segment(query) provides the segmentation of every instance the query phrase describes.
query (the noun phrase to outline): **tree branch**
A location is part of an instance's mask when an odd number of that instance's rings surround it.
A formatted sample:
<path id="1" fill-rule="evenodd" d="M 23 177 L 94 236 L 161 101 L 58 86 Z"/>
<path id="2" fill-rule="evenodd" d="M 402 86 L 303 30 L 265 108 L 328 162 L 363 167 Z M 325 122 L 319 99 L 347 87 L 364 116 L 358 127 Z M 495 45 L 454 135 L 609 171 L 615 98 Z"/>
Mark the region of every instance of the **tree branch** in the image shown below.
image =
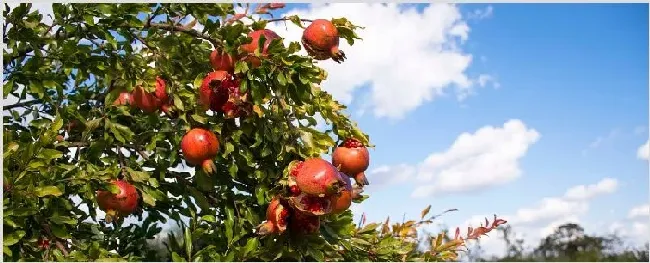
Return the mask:
<path id="1" fill-rule="evenodd" d="M 35 100 L 26 101 L 10 105 L 3 105 L 3 110 L 9 110 L 18 107 L 32 106 L 33 105 L 42 103 L 44 103 L 40 100 L 35 99 Z"/>
<path id="2" fill-rule="evenodd" d="M 267 20 L 267 22 L 271 22 L 286 21 L 291 21 L 291 18 L 289 17 L 283 17 L 281 18 L 271 19 Z M 302 22 L 313 22 L 313 20 L 311 19 L 301 19 L 303 18 L 299 19 Z"/>

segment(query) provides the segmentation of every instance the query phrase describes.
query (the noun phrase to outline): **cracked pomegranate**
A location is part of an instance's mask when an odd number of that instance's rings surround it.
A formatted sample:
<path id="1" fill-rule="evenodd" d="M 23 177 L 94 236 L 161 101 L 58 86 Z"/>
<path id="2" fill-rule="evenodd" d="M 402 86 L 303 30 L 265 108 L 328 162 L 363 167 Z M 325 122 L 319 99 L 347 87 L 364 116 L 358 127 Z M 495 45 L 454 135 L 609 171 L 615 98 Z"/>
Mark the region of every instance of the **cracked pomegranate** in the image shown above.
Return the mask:
<path id="1" fill-rule="evenodd" d="M 281 37 L 278 34 L 271 30 L 267 29 L 263 29 L 250 32 L 247 36 L 253 39 L 250 43 L 242 45 L 241 50 L 246 54 L 247 52 L 246 61 L 251 62 L 253 67 L 258 67 L 261 63 L 260 59 L 254 56 L 254 52 L 259 49 L 259 41 L 262 35 L 265 39 L 265 41 L 260 54 L 263 58 L 268 55 L 268 48 L 273 39 L 277 39 Z"/>
<path id="2" fill-rule="evenodd" d="M 304 30 L 301 41 L 309 55 L 318 60 L 326 60 L 332 58 L 335 62 L 340 63 L 346 59 L 345 53 L 339 49 L 339 36 L 338 31 L 331 21 L 323 19 L 316 19 Z"/>
<path id="3" fill-rule="evenodd" d="M 295 196 L 289 197 L 289 202 L 291 206 L 297 210 L 307 214 L 319 216 L 331 213 L 332 209 L 332 203 L 330 197 L 320 197 L 312 195 L 307 194 L 303 192 Z"/>
<path id="4" fill-rule="evenodd" d="M 331 197 L 332 209 L 332 214 L 337 214 L 341 213 L 345 211 L 351 206 L 353 197 L 353 190 L 351 178 L 345 175 L 342 175 L 343 181 L 344 179 L 345 184 L 344 188 L 339 195 L 334 195 Z"/>
<path id="5" fill-rule="evenodd" d="M 257 227 L 257 233 L 260 235 L 266 235 L 274 233 L 282 233 L 286 230 L 287 226 L 287 221 L 290 214 L 290 210 L 279 197 L 275 197 L 270 203 L 267 208 L 266 215 L 266 221 L 261 224 Z"/>
<path id="6" fill-rule="evenodd" d="M 361 174 L 369 167 L 369 153 L 366 147 L 359 141 L 355 139 L 347 139 L 332 152 L 332 164 L 342 172 L 349 176 L 354 176 L 358 184 L 362 185 L 366 185 L 369 183 L 365 177 L 365 174 Z"/>
<path id="7" fill-rule="evenodd" d="M 194 165 L 201 165 L 203 170 L 208 174 L 212 173 L 216 170 L 216 166 L 212 160 L 218 153 L 220 145 L 218 140 L 215 134 L 205 129 L 199 128 L 192 129 L 184 135 L 181 141 L 181 147 L 183 156 L 188 163 Z"/>
<path id="8" fill-rule="evenodd" d="M 199 93 L 199 99 L 201 104 L 216 112 L 224 113 L 226 118 L 233 118 L 245 116 L 252 110 L 252 105 L 247 101 L 248 95 L 247 93 L 241 94 L 239 88 L 240 84 L 238 79 L 234 78 L 234 76 L 225 71 L 215 71 L 208 74 L 203 80 Z"/>
<path id="9" fill-rule="evenodd" d="M 223 50 L 219 48 L 217 48 L 211 52 L 210 57 L 209 59 L 213 69 L 216 71 L 220 71 L 233 72 L 234 68 L 234 60 L 232 56 Z"/>
<path id="10" fill-rule="evenodd" d="M 296 212 L 291 215 L 289 226 L 291 232 L 299 234 L 310 234 L 318 232 L 320 229 L 320 217 L 311 215 L 303 213 Z"/>
<path id="11" fill-rule="evenodd" d="M 337 169 L 330 163 L 320 158 L 311 158 L 294 168 L 295 178 L 296 184 L 302 192 L 312 195 L 321 196 L 328 196 L 339 192 L 343 183 L 342 179 Z"/>
<path id="12" fill-rule="evenodd" d="M 106 212 L 106 221 L 110 222 L 119 217 L 126 216 L 134 212 L 137 208 L 139 195 L 135 187 L 124 180 L 116 180 L 111 183 L 119 188 L 119 193 L 115 194 L 111 193 L 110 191 L 100 190 L 96 192 L 97 196 L 97 201 L 100 209 Z"/>

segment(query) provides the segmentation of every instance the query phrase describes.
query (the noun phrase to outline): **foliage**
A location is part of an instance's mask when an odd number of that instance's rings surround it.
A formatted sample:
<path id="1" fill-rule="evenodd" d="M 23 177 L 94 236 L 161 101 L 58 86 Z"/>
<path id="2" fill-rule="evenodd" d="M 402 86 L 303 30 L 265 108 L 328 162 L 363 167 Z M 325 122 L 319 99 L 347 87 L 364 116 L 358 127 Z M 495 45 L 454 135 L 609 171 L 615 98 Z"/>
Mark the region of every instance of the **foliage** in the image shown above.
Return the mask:
<path id="1" fill-rule="evenodd" d="M 209 57 L 215 47 L 239 55 L 241 45 L 251 41 L 247 34 L 271 21 L 288 20 L 300 26 L 309 21 L 296 16 L 257 20 L 250 25 L 240 21 L 249 14 L 235 14 L 233 4 L 79 4 L 53 4 L 52 24 L 46 24 L 44 16 L 36 11 L 30 13 L 31 4 L 21 4 L 12 10 L 5 4 L 3 34 L 7 47 L 3 52 L 3 99 L 11 95 L 20 99 L 15 105 L 5 105 L 3 140 L 3 187 L 4 261 L 47 261 L 156 260 L 158 252 L 148 244 L 162 229 L 157 225 L 171 220 L 181 225 L 181 233 L 166 245 L 173 261 L 268 261 L 273 260 L 344 261 L 453 260 L 463 239 L 459 237 L 447 247 L 437 238 L 428 252 L 419 252 L 413 243 L 404 239 L 401 233 L 417 225 L 414 221 L 392 225 L 372 224 L 356 227 L 349 212 L 323 217 L 320 234 L 303 236 L 285 235 L 258 237 L 252 231 L 264 218 L 266 207 L 273 196 L 283 189 L 289 162 L 326 154 L 340 142 L 351 136 L 370 146 L 369 138 L 342 112 L 346 108 L 318 86 L 328 74 L 309 57 L 296 54 L 302 48 L 297 39 L 287 46 L 275 39 L 268 47 L 268 56 L 261 56 L 261 66 L 255 67 L 243 60 L 237 61 L 234 72 L 241 79 L 240 92 L 249 92 L 254 114 L 234 120 L 199 107 L 196 96 L 202 80 L 211 69 Z M 140 208 L 132 217 L 137 217 L 139 224 L 123 226 L 123 218 L 111 224 L 97 218 L 96 190 L 119 191 L 108 182 L 120 177 L 136 186 L 140 195 Z M 197 126 L 218 134 L 221 150 L 215 159 L 216 173 L 209 176 L 198 167 L 193 174 L 170 169 L 183 164 L 180 142 L 185 132 Z M 112 105 L 121 92 L 132 92 L 138 85 L 152 93 L 157 75 L 165 80 L 175 115 L 146 113 L 134 107 Z M 341 37 L 353 45 L 359 28 L 344 18 L 333 18 Z M 264 14 L 279 5 L 259 5 L 255 13 Z M 327 130 L 316 129 L 318 115 L 327 122 Z M 205 27 L 201 32 L 192 28 L 196 21 Z M 475 238 L 489 230 L 487 225 L 480 230 Z M 184 25 L 190 14 L 195 20 Z M 186 226 L 181 218 L 190 218 Z M 133 44 L 143 45 L 137 50 Z"/>

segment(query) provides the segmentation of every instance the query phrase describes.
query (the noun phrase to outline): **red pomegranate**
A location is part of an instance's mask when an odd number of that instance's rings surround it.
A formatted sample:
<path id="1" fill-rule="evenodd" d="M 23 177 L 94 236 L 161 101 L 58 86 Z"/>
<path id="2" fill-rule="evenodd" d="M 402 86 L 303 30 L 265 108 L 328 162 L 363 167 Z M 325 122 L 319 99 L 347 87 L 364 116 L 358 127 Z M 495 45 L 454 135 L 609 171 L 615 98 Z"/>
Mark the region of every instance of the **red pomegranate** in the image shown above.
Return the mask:
<path id="1" fill-rule="evenodd" d="M 298 212 L 294 212 L 290 219 L 289 227 L 292 233 L 301 234 L 310 234 L 317 233 L 320 229 L 320 217 Z"/>
<path id="2" fill-rule="evenodd" d="M 290 214 L 290 211 L 288 207 L 279 197 L 275 197 L 271 202 L 267 208 L 266 215 L 266 221 L 261 224 L 257 227 L 257 233 L 260 235 L 267 235 L 273 233 L 282 233 L 286 230 L 288 222 L 287 221 Z"/>
<path id="3" fill-rule="evenodd" d="M 133 102 L 135 106 L 145 112 L 150 113 L 154 112 L 158 109 L 160 105 L 160 101 L 154 94 L 146 92 L 141 86 L 137 86 L 134 90 L 132 94 Z"/>
<path id="4" fill-rule="evenodd" d="M 232 118 L 244 116 L 252 111 L 252 105 L 247 100 L 247 93 L 241 94 L 239 88 L 239 80 L 225 71 L 215 71 L 208 74 L 203 80 L 199 93 L 199 100 L 201 104 L 216 112 L 224 113 L 226 118 Z"/>
<path id="5" fill-rule="evenodd" d="M 263 30 L 258 30 L 250 32 L 247 36 L 252 38 L 252 41 L 249 43 L 241 46 L 241 50 L 248 55 L 246 61 L 251 62 L 253 67 L 258 67 L 261 63 L 258 57 L 254 57 L 254 52 L 259 49 L 259 40 L 262 35 L 265 37 L 265 41 L 261 51 L 260 52 L 261 56 L 267 56 L 268 48 L 273 39 L 281 38 L 278 34 L 271 30 L 267 29 L 261 29 Z"/>
<path id="6" fill-rule="evenodd" d="M 360 186 L 362 186 L 361 187 L 365 185 L 369 185 L 369 180 L 368 182 L 366 175 L 365 177 L 365 172 L 362 172 L 357 174 L 354 176 L 356 184 Z"/>
<path id="7" fill-rule="evenodd" d="M 344 188 L 339 195 L 334 195 L 331 197 L 332 209 L 332 214 L 338 214 L 343 212 L 347 210 L 351 206 L 353 197 L 353 190 L 351 178 L 345 175 L 342 175 L 343 181 L 344 179 L 345 184 Z"/>
<path id="8" fill-rule="evenodd" d="M 220 71 L 233 72 L 234 68 L 234 60 L 232 56 L 223 50 L 219 48 L 216 49 L 211 52 L 210 57 L 210 62 L 212 66 L 215 71 Z"/>
<path id="9" fill-rule="evenodd" d="M 134 212 L 138 205 L 138 201 L 139 195 L 135 187 L 124 180 L 116 180 L 111 183 L 119 188 L 119 194 L 114 194 L 109 191 L 100 190 L 96 192 L 97 196 L 97 201 L 100 209 L 106 212 L 106 221 L 111 222 L 115 218 L 128 215 Z"/>
<path id="10" fill-rule="evenodd" d="M 365 175 L 358 175 L 367 169 L 369 165 L 369 153 L 366 147 L 358 140 L 350 138 L 345 141 L 333 151 L 332 158 L 332 164 L 342 172 L 349 176 L 354 176 L 358 183 L 362 185 L 368 185 L 367 179 L 364 183 Z M 358 177 L 364 177 L 362 178 L 356 178 Z M 358 179 L 364 179 L 361 181 Z"/>
<path id="11" fill-rule="evenodd" d="M 306 160 L 292 170 L 292 174 L 296 174 L 294 178 L 301 192 L 322 197 L 339 193 L 344 182 L 343 182 L 339 172 L 332 164 L 320 158 L 313 158 Z"/>
<path id="12" fill-rule="evenodd" d="M 166 88 L 166 84 L 164 80 L 158 76 L 156 78 L 155 88 L 156 87 L 154 94 L 157 99 L 163 104 L 164 104 L 168 103 L 169 99 L 168 92 L 167 94 Z"/>
<path id="13" fill-rule="evenodd" d="M 185 134 L 181 142 L 181 147 L 184 158 L 189 164 L 196 165 L 201 165 L 204 171 L 209 174 L 215 171 L 216 167 L 212 160 L 218 153 L 220 144 L 215 134 L 205 129 L 199 128 L 194 128 Z"/>
<path id="14" fill-rule="evenodd" d="M 125 92 L 121 92 L 118 97 L 113 103 L 113 105 L 119 106 L 124 105 L 129 105 L 133 104 L 133 98 L 131 94 L 132 93 Z"/>
<path id="15" fill-rule="evenodd" d="M 312 195 L 307 194 L 303 192 L 296 196 L 288 197 L 289 204 L 295 209 L 303 213 L 318 216 L 328 214 L 332 212 L 332 203 L 330 197 L 320 197 Z"/>
<path id="16" fill-rule="evenodd" d="M 316 19 L 304 30 L 301 41 L 309 55 L 318 60 L 325 60 L 331 58 L 336 62 L 340 63 L 346 59 L 346 57 L 343 51 L 339 50 L 339 36 L 338 31 L 331 21 L 323 19 Z"/>

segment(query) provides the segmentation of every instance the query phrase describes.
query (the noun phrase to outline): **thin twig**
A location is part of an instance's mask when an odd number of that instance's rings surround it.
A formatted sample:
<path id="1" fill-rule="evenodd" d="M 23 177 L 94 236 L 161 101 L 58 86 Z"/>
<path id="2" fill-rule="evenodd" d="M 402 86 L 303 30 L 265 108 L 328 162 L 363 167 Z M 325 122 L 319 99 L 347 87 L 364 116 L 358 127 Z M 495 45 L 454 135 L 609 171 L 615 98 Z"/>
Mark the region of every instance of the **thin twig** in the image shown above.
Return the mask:
<path id="1" fill-rule="evenodd" d="M 267 22 L 271 22 L 286 21 L 291 21 L 291 17 L 284 17 L 280 18 L 272 19 L 267 20 Z M 299 19 L 302 22 L 313 22 L 313 20 L 311 19 L 301 19 L 303 18 Z"/>

